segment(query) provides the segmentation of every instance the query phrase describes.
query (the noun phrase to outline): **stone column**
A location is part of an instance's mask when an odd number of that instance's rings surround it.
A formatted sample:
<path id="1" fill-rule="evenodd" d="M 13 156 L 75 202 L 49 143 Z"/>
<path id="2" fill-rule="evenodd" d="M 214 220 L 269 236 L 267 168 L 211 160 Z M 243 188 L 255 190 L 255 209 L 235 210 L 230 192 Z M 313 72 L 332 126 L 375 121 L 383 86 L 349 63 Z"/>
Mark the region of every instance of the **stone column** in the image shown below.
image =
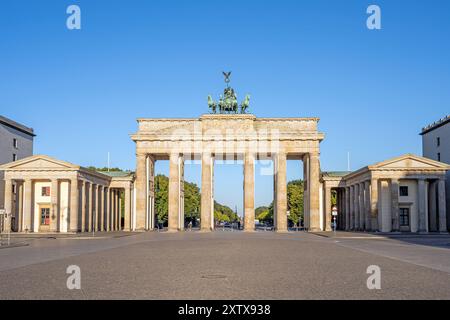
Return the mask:
<path id="1" fill-rule="evenodd" d="M 57 179 L 53 179 L 51 182 L 51 204 L 50 225 L 50 232 L 57 232 L 58 230 L 59 211 L 58 205 L 59 201 L 58 202 L 59 194 L 59 183 Z"/>
<path id="2" fill-rule="evenodd" d="M 392 206 L 391 210 L 392 218 L 392 227 L 393 231 L 400 231 L 399 210 L 399 180 L 397 179 L 391 179 L 391 194 Z"/>
<path id="3" fill-rule="evenodd" d="M 125 189 L 125 206 L 124 204 L 125 209 L 124 230 L 125 231 L 131 231 L 132 226 L 131 225 L 131 185 L 128 185 Z"/>
<path id="4" fill-rule="evenodd" d="M 111 197 L 110 204 L 110 229 L 111 231 L 115 231 L 116 229 L 115 220 L 116 222 L 115 215 L 116 208 L 115 201 L 115 189 L 110 189 L 110 199 Z"/>
<path id="5" fill-rule="evenodd" d="M 147 210 L 148 214 L 148 218 L 147 229 L 150 230 L 154 230 L 155 228 L 156 219 L 154 207 L 155 191 L 155 159 L 149 155 L 148 160 L 148 174 L 149 172 L 148 181 Z"/>
<path id="6" fill-rule="evenodd" d="M 251 232 L 255 230 L 255 219 L 254 196 L 254 166 L 255 156 L 252 152 L 247 152 L 244 157 L 244 231 Z"/>
<path id="7" fill-rule="evenodd" d="M 286 154 L 281 152 L 276 155 L 276 200 L 276 232 L 287 232 L 287 192 L 286 169 Z"/>
<path id="8" fill-rule="evenodd" d="M 370 231 L 371 229 L 371 213 L 370 194 L 370 182 L 365 180 L 364 185 L 364 208 L 365 222 L 365 226 L 364 230 L 366 231 Z"/>
<path id="9" fill-rule="evenodd" d="M 168 232 L 176 232 L 179 228 L 180 199 L 180 172 L 179 167 L 180 155 L 177 153 L 170 154 L 169 169 L 169 183 L 168 206 Z"/>
<path id="10" fill-rule="evenodd" d="M 98 193 L 99 195 L 98 189 L 99 187 L 96 183 L 93 187 L 93 205 L 94 203 L 93 210 L 93 218 L 92 225 L 93 231 L 98 231 L 98 224 L 99 208 Z"/>
<path id="11" fill-rule="evenodd" d="M 351 227 L 350 222 L 350 189 L 351 188 L 347 187 L 345 189 L 345 229 L 346 231 L 350 230 Z"/>
<path id="12" fill-rule="evenodd" d="M 86 224 L 87 230 L 88 232 L 92 232 L 93 211 L 93 207 L 92 194 L 93 185 L 90 183 L 89 183 L 87 185 L 87 195 L 86 199 L 87 205 Z"/>
<path id="13" fill-rule="evenodd" d="M 418 179 L 418 231 L 421 232 L 427 232 L 426 213 L 426 190 L 425 179 Z"/>
<path id="14" fill-rule="evenodd" d="M 6 223 L 4 226 L 4 230 L 6 231 L 11 230 L 11 225 L 10 225 L 12 213 L 12 208 L 13 192 L 13 181 L 9 179 L 5 179 L 5 192 L 4 207 L 5 211 L 8 216 Z"/>
<path id="15" fill-rule="evenodd" d="M 33 181 L 30 179 L 28 179 L 24 181 L 24 200 L 23 198 L 24 206 L 23 208 L 24 216 L 23 231 L 27 231 L 29 232 L 33 230 L 34 217 L 33 206 Z"/>
<path id="16" fill-rule="evenodd" d="M 79 209 L 78 211 L 79 203 L 79 192 L 78 179 L 72 179 L 70 185 L 70 216 L 69 231 L 72 232 L 77 232 L 78 230 L 78 217 Z"/>
<path id="17" fill-rule="evenodd" d="M 439 217 L 439 232 L 442 232 L 447 233 L 446 208 L 446 192 L 445 181 L 444 179 L 440 179 L 438 183 L 438 197 Z"/>
<path id="18" fill-rule="evenodd" d="M 371 213 L 370 215 L 371 219 L 371 223 L 370 223 L 372 232 L 373 231 L 377 231 L 379 227 L 378 224 L 378 180 L 373 178 L 371 181 L 370 202 L 370 207 Z"/>
<path id="19" fill-rule="evenodd" d="M 350 223 L 350 230 L 354 230 L 354 192 L 354 187 L 353 185 L 349 187 L 349 213 Z"/>
<path id="20" fill-rule="evenodd" d="M 365 189 L 364 182 L 361 182 L 359 185 L 359 224 L 360 230 L 364 230 L 365 228 L 365 214 L 364 199 L 364 195 Z"/>
<path id="21" fill-rule="evenodd" d="M 213 187 L 213 159 L 210 153 L 202 153 L 202 175 L 201 198 L 201 231 L 211 231 L 212 227 L 213 205 L 213 193 L 212 195 Z"/>
<path id="22" fill-rule="evenodd" d="M 86 218 L 87 212 L 86 208 L 87 204 L 86 198 L 87 198 L 86 192 L 87 194 L 86 187 L 86 183 L 85 181 L 81 181 L 81 221 L 80 230 L 81 232 L 85 232 L 86 230 Z"/>
<path id="23" fill-rule="evenodd" d="M 146 230 L 147 208 L 147 154 L 137 153 L 136 156 L 137 163 L 136 168 L 136 181 L 135 179 L 136 187 L 136 230 Z"/>
<path id="24" fill-rule="evenodd" d="M 309 184 L 310 188 L 309 193 L 309 204 L 310 226 L 310 231 L 320 231 L 320 201 L 319 197 L 320 175 L 320 169 L 319 154 L 315 153 L 310 153 L 309 160 Z"/>
<path id="25" fill-rule="evenodd" d="M 439 231 L 438 212 L 438 205 L 437 201 L 438 197 L 438 182 L 436 181 L 430 181 L 429 186 L 428 198 L 429 206 L 428 214 L 429 218 L 429 232 L 435 232 Z"/>
<path id="26" fill-rule="evenodd" d="M 360 194 L 359 193 L 359 185 L 358 183 L 354 185 L 354 210 L 355 214 L 354 221 L 354 228 L 355 230 L 359 230 L 360 226 L 359 221 L 360 223 L 360 217 L 359 198 Z"/>
<path id="27" fill-rule="evenodd" d="M 105 231 L 105 214 L 106 210 L 105 209 L 106 205 L 105 196 L 105 191 L 106 187 L 104 186 L 100 186 L 100 203 L 101 207 L 100 214 L 100 218 L 99 223 L 100 221 L 99 227 L 99 231 Z"/>
<path id="28" fill-rule="evenodd" d="M 105 202 L 106 209 L 105 213 L 106 225 L 105 223 L 106 230 L 107 232 L 111 231 L 111 214 L 110 195 L 110 189 L 109 187 L 105 187 L 105 198 L 106 204 Z"/>
<path id="29" fill-rule="evenodd" d="M 122 229 L 122 208 L 122 191 L 119 189 L 117 192 L 117 230 L 121 231 Z"/>
<path id="30" fill-rule="evenodd" d="M 302 159 L 303 161 L 303 166 L 304 188 L 304 204 L 303 208 L 304 218 L 304 227 L 308 230 L 310 225 L 309 216 L 309 192 L 310 188 L 309 183 L 309 158 L 308 154 L 305 154 Z M 274 198 L 276 198 L 276 189 L 274 193 Z M 275 205 L 274 207 L 274 216 L 275 214 Z M 276 185 L 274 181 L 274 186 Z"/>
<path id="31" fill-rule="evenodd" d="M 23 221 L 23 202 L 24 190 L 23 181 L 17 181 L 16 184 L 16 197 L 15 218 L 15 225 L 12 229 L 17 232 L 21 232 L 22 231 Z"/>
<path id="32" fill-rule="evenodd" d="M 332 213 L 331 210 L 331 188 L 326 184 L 328 183 L 324 182 L 324 187 L 325 185 L 324 192 L 324 207 L 325 215 L 324 219 L 325 225 L 325 231 L 332 231 L 331 224 Z"/>

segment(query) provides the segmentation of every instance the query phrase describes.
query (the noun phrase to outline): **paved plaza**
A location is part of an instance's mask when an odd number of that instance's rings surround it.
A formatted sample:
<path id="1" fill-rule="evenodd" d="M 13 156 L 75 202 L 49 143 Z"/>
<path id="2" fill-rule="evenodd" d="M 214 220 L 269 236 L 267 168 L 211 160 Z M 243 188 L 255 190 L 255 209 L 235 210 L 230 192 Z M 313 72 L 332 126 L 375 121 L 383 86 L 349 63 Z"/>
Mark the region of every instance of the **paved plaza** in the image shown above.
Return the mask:
<path id="1" fill-rule="evenodd" d="M 93 239 L 88 235 L 45 236 L 33 237 L 18 234 L 11 240 L 17 247 L 0 249 L 0 299 L 274 299 L 450 299 L 450 235 L 431 235 L 427 236 L 379 235 L 356 233 L 312 233 L 296 232 L 280 234 L 269 232 L 250 233 L 225 231 L 217 231 L 212 233 L 189 232 L 177 233 L 156 232 L 142 233 L 97 233 Z M 74 264 L 81 268 L 81 290 L 68 291 L 66 268 Z M 369 265 L 378 265 L 381 269 L 381 290 L 368 290 L 366 283 L 369 276 L 366 272 Z"/>

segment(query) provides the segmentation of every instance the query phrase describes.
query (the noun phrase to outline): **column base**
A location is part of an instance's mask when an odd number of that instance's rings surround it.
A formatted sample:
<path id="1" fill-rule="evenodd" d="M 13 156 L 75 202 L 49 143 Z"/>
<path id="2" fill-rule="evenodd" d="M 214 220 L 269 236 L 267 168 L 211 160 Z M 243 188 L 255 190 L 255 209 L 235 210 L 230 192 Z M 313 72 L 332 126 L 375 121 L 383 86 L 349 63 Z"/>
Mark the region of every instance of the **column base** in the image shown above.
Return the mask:
<path id="1" fill-rule="evenodd" d="M 311 228 L 307 231 L 310 232 L 320 232 L 323 231 L 319 228 Z"/>

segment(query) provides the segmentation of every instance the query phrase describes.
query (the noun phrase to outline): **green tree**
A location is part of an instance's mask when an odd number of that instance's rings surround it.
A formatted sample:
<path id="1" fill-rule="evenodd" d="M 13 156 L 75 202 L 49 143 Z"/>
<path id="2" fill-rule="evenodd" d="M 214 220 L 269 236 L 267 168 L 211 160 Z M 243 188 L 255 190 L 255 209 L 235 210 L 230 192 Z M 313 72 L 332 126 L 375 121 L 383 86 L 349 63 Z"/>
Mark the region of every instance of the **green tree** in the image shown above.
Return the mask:
<path id="1" fill-rule="evenodd" d="M 168 189 L 169 179 L 165 176 L 160 174 L 155 177 L 155 210 L 158 220 L 165 223 L 168 219 Z"/>
<path id="2" fill-rule="evenodd" d="M 292 223 L 297 224 L 301 220 L 303 220 L 304 196 L 304 184 L 302 180 L 295 180 L 289 182 L 287 186 L 287 203 L 290 214 L 288 218 Z"/>
<path id="3" fill-rule="evenodd" d="M 215 201 L 214 204 L 214 210 L 215 212 L 219 212 L 221 215 L 217 217 L 221 217 L 219 218 L 224 219 L 222 217 L 223 215 L 228 217 L 228 221 L 233 222 L 238 220 L 239 219 L 237 215 L 232 209 L 227 206 L 221 204 Z M 219 221 L 224 221 L 226 220 L 221 220 L 219 219 Z"/>
<path id="4" fill-rule="evenodd" d="M 198 186 L 194 183 L 186 182 L 185 180 L 184 187 L 184 207 L 185 217 L 194 220 L 200 218 L 200 209 L 201 199 L 200 190 Z"/>

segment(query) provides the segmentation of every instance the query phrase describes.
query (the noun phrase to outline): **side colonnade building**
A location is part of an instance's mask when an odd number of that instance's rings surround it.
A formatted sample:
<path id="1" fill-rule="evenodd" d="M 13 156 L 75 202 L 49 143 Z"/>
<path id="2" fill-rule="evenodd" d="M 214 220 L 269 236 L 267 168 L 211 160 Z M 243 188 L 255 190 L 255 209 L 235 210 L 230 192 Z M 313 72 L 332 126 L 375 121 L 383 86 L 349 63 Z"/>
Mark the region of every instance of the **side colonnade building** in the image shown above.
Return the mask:
<path id="1" fill-rule="evenodd" d="M 133 221 L 132 222 L 134 175 L 126 173 L 101 173 L 43 155 L 36 155 L 0 166 L 0 170 L 4 171 L 5 189 L 5 201 L 4 210 L 11 215 L 8 226 L 4 226 L 4 229 L 10 229 L 15 232 L 66 233 L 105 231 L 131 230 Z M 122 220 L 121 203 L 123 197 L 125 201 Z"/>
<path id="2" fill-rule="evenodd" d="M 324 172 L 321 176 L 322 193 L 323 197 L 321 209 L 325 217 L 324 229 L 331 230 L 332 214 L 332 192 L 335 193 L 338 214 L 337 219 L 337 229 L 350 231 L 395 232 L 417 232 L 421 233 L 432 232 L 448 232 L 447 225 L 448 213 L 446 209 L 446 196 L 445 179 L 447 170 L 450 170 L 450 166 L 444 163 L 413 155 L 409 154 L 368 166 L 354 172 Z"/>

